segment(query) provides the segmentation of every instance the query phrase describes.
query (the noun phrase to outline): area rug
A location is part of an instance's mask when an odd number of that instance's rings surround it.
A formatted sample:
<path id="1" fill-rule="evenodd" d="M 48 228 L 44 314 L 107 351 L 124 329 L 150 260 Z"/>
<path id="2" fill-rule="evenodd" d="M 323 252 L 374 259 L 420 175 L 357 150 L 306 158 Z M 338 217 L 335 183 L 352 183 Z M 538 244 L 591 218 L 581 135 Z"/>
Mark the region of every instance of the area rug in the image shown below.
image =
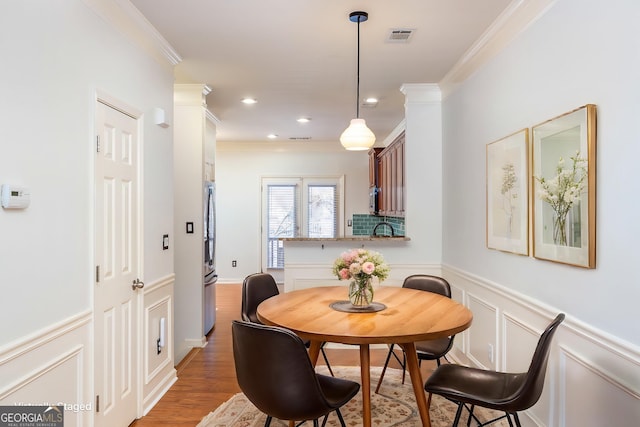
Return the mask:
<path id="1" fill-rule="evenodd" d="M 402 371 L 397 369 L 387 369 L 383 383 L 378 394 L 374 393 L 375 387 L 381 371 L 381 367 L 372 367 L 371 372 L 371 385 L 372 425 L 378 427 L 417 427 L 422 425 L 417 409 L 415 398 L 408 374 L 404 386 L 402 382 Z M 253 406 L 242 393 L 238 393 L 200 421 L 197 427 L 263 427 L 267 417 Z M 431 401 L 430 414 L 432 427 L 450 427 L 455 417 L 457 405 L 435 394 Z M 362 406 L 361 393 L 359 393 L 340 410 L 348 427 L 362 425 Z M 337 377 L 350 379 L 360 383 L 360 367 L 331 367 Z M 501 413 L 483 408 L 475 408 L 474 415 L 482 421 L 487 421 L 501 415 Z M 326 425 L 333 427 L 341 426 L 334 411 L 329 417 Z M 284 427 L 289 426 L 287 422 L 274 419 L 270 426 Z M 458 425 L 466 425 L 469 412 L 465 410 Z M 505 427 L 509 424 L 504 419 L 491 425 L 497 427 Z M 324 367 L 320 366 L 317 372 L 328 374 Z M 310 421 L 304 425 L 313 425 Z"/>

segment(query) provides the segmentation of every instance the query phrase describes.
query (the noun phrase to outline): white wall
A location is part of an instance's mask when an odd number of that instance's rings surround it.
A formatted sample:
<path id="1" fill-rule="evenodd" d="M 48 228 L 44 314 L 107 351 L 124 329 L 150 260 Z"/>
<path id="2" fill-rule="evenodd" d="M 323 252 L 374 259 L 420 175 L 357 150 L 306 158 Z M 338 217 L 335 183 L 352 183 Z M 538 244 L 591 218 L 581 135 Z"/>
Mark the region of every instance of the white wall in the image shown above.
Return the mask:
<path id="1" fill-rule="evenodd" d="M 464 81 L 443 102 L 443 273 L 453 286 L 453 297 L 465 303 L 475 314 L 471 328 L 456 338 L 454 356 L 465 363 L 502 370 L 524 370 L 541 329 L 560 311 L 568 316 L 555 340 L 542 399 L 523 419 L 523 426 L 581 426 L 625 425 L 640 418 L 640 328 L 636 311 L 640 295 L 640 273 L 637 268 L 638 250 L 632 245 L 640 232 L 640 205 L 636 202 L 640 181 L 632 176 L 640 153 L 638 121 L 640 92 L 640 64 L 637 19 L 640 14 L 640 3 L 630 0 L 616 0 L 606 3 L 575 0 L 556 0 L 551 7 L 490 61 Z M 597 269 L 585 269 L 487 249 L 485 239 L 485 145 L 526 127 L 530 127 L 588 103 L 597 104 Z M 489 345 L 495 350 L 489 358 Z"/>
<path id="2" fill-rule="evenodd" d="M 0 264 L 4 289 L 11 289 L 11 297 L 0 300 L 1 323 L 0 344 L 4 344 L 81 311 L 91 308 L 93 212 L 93 195 L 94 105 L 98 89 L 150 115 L 153 107 L 160 107 L 172 112 L 172 69 L 160 65 L 113 30 L 81 1 L 67 0 L 53 3 L 38 3 L 37 8 L 30 2 L 13 1 L 0 16 L 0 52 L 4 58 L 11 58 L 0 71 L 2 88 L 0 124 L 0 182 L 27 185 L 31 191 L 31 206 L 25 210 L 0 210 L 0 234 L 4 243 L 0 249 Z M 151 280 L 173 273 L 173 252 L 161 249 L 162 234 L 172 231 L 171 190 L 171 130 L 163 129 L 146 120 L 144 126 L 144 201 L 146 207 L 144 221 L 145 279 Z"/>
<path id="3" fill-rule="evenodd" d="M 261 199 L 260 187 L 261 177 L 330 175 L 329 176 L 345 175 L 345 234 L 351 234 L 351 229 L 346 227 L 346 221 L 355 213 L 368 213 L 368 156 L 366 151 L 348 152 L 337 143 L 333 144 L 308 142 L 284 143 L 229 143 L 218 141 L 216 153 L 217 229 L 217 269 L 220 282 L 241 282 L 247 275 L 260 271 L 261 265 L 260 231 Z M 237 260 L 237 268 L 231 267 L 232 260 Z"/>
<path id="4" fill-rule="evenodd" d="M 0 210 L 0 275 L 3 297 L 0 301 L 0 398 L 11 398 L 5 391 L 40 390 L 30 397 L 53 399 L 61 386 L 57 378 L 62 374 L 67 384 L 61 398 L 73 398 L 75 403 L 92 402 L 92 325 L 91 321 L 93 278 L 93 204 L 94 108 L 97 92 L 108 95 L 142 113 L 143 157 L 142 173 L 143 191 L 143 280 L 149 285 L 171 276 L 173 272 L 173 249 L 162 251 L 162 234 L 172 234 L 172 130 L 158 127 L 148 118 L 155 107 L 163 108 L 171 116 L 173 91 L 172 64 L 148 53 L 95 12 L 100 9 L 118 8 L 115 3 L 98 0 L 62 0 L 54 2 L 10 1 L 4 4 L 0 19 L 0 54 L 4 59 L 0 75 L 0 182 L 26 185 L 30 188 L 32 200 L 28 209 L 16 211 Z M 78 356 L 71 371 L 57 371 L 58 362 L 71 353 Z M 39 379 L 25 389 L 32 374 Z M 69 416 L 69 426 L 80 420 Z M 37 366 L 28 362 L 37 358 Z M 50 365 L 52 370 L 39 371 Z"/>
<path id="5" fill-rule="evenodd" d="M 494 59 L 469 79 L 453 94 L 444 101 L 443 125 L 444 135 L 445 228 L 444 259 L 446 263 L 496 282 L 567 312 L 585 322 L 635 344 L 640 344 L 640 327 L 637 321 L 637 304 L 640 299 L 640 271 L 637 267 L 638 249 L 634 247 L 635 237 L 640 235 L 640 207 L 634 195 L 640 194 L 640 180 L 632 178 L 640 155 L 640 131 L 636 122 L 639 115 L 640 73 L 639 39 L 637 35 L 637 18 L 640 13 L 640 3 L 630 0 L 614 0 L 603 7 L 595 2 L 561 0 Z M 488 250 L 485 244 L 485 148 L 487 144 L 523 128 L 534 125 L 587 103 L 597 104 L 597 269 L 589 270 Z"/>

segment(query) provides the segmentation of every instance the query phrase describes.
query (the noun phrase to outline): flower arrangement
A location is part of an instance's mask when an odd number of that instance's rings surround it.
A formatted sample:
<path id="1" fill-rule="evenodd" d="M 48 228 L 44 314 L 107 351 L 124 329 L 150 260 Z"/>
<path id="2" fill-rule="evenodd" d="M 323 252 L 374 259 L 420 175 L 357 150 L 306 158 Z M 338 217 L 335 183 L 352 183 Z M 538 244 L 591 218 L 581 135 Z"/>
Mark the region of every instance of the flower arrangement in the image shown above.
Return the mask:
<path id="1" fill-rule="evenodd" d="M 387 278 L 390 270 L 380 253 L 363 249 L 353 249 L 342 253 L 340 257 L 335 260 L 333 267 L 333 273 L 341 280 L 352 279 L 349 291 L 349 297 L 353 305 L 360 306 L 367 306 L 371 303 L 373 296 L 373 289 L 371 285 L 371 279 L 376 276 L 380 282 Z"/>
<path id="2" fill-rule="evenodd" d="M 579 151 L 571 158 L 572 162 L 571 169 L 564 169 L 565 161 L 561 156 L 556 167 L 556 176 L 550 179 L 546 179 L 543 177 L 535 177 L 540 184 L 538 194 L 539 198 L 550 205 L 554 212 L 553 233 L 554 244 L 567 246 L 566 227 L 566 219 L 569 212 L 575 203 L 579 201 L 586 185 L 587 171 L 587 160 L 580 157 Z"/>

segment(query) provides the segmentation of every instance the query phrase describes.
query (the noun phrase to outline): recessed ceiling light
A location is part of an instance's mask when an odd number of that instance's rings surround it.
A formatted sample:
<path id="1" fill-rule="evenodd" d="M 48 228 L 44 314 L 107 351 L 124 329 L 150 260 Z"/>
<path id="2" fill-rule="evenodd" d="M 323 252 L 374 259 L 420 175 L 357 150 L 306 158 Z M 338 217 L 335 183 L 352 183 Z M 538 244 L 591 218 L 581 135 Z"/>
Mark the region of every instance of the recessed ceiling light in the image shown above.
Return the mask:
<path id="1" fill-rule="evenodd" d="M 254 98 L 243 98 L 241 102 L 248 105 L 257 103 L 257 100 Z"/>
<path id="2" fill-rule="evenodd" d="M 302 117 L 297 119 L 297 122 L 302 123 L 306 123 L 310 121 L 311 119 L 306 117 Z"/>
<path id="3" fill-rule="evenodd" d="M 271 139 L 275 139 L 279 136 L 276 134 L 272 134 L 274 133 L 267 135 L 267 138 Z"/>
<path id="4" fill-rule="evenodd" d="M 365 101 L 366 104 L 376 104 L 378 103 L 378 99 L 373 97 L 368 97 L 370 98 L 366 98 Z"/>

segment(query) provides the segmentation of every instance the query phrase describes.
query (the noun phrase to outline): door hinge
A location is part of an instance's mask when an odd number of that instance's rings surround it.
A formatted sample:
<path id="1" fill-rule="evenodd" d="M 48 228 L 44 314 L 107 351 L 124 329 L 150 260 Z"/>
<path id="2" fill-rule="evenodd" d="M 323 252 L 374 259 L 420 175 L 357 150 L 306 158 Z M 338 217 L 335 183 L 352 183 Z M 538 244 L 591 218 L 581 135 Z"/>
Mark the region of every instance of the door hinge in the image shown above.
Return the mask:
<path id="1" fill-rule="evenodd" d="M 96 137 L 96 152 L 99 153 L 100 153 L 100 138 L 98 134 Z"/>
<path id="2" fill-rule="evenodd" d="M 100 412 L 100 406 L 99 395 L 96 395 L 96 412 Z"/>
<path id="3" fill-rule="evenodd" d="M 100 281 L 100 267 L 98 264 L 96 267 L 95 275 L 95 279 L 96 283 L 99 283 Z"/>

